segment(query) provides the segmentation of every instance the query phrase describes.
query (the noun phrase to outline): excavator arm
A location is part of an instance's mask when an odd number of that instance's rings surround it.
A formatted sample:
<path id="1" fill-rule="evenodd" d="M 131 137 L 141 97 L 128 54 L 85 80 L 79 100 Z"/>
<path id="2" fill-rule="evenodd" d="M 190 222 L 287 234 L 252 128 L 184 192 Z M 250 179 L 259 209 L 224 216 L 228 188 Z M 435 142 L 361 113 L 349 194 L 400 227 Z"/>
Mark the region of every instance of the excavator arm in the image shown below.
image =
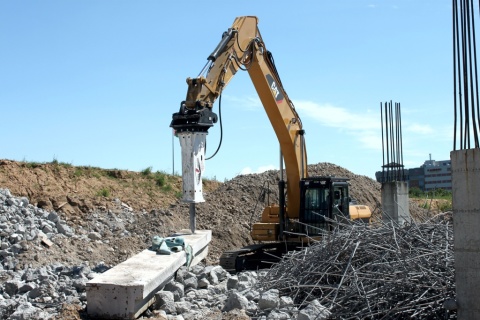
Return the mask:
<path id="1" fill-rule="evenodd" d="M 175 129 L 181 140 L 182 150 L 182 175 L 184 182 L 184 201 L 194 203 L 203 201 L 201 194 L 201 177 L 196 173 L 203 172 L 205 139 L 208 129 L 216 123 L 218 117 L 213 111 L 213 104 L 239 69 L 247 70 L 278 139 L 284 160 L 287 180 L 286 189 L 288 208 L 284 213 L 289 218 L 298 219 L 300 208 L 300 179 L 307 177 L 307 162 L 305 149 L 304 134 L 301 121 L 292 103 L 284 89 L 275 67 L 271 53 L 267 50 L 258 28 L 258 18 L 253 16 L 237 17 L 232 26 L 224 33 L 220 42 L 207 59 L 207 63 L 197 78 L 187 78 L 188 89 L 185 101 L 181 103 L 179 112 L 173 114 L 172 121 L 170 126 Z M 286 204 L 280 204 L 282 211 Z"/>

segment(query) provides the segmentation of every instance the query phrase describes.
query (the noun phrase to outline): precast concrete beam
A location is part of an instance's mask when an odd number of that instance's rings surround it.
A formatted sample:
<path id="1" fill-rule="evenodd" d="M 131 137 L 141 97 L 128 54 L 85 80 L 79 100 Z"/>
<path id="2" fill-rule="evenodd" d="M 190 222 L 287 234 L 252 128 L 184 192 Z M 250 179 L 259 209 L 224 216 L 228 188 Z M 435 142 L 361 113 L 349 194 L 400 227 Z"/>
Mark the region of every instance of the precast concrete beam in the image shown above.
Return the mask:
<path id="1" fill-rule="evenodd" d="M 132 257 L 103 273 L 86 283 L 87 303 L 87 312 L 90 317 L 108 319 L 135 319 L 153 303 L 154 294 L 161 289 L 173 278 L 174 274 L 181 266 L 186 264 L 187 258 L 185 251 L 164 255 L 158 254 L 154 251 L 147 249 Z M 191 246 L 193 254 L 191 265 L 197 264 L 208 254 L 208 245 L 211 240 L 211 230 L 197 230 L 195 234 L 188 234 L 180 233 L 173 236 L 182 236 L 186 244 Z"/>

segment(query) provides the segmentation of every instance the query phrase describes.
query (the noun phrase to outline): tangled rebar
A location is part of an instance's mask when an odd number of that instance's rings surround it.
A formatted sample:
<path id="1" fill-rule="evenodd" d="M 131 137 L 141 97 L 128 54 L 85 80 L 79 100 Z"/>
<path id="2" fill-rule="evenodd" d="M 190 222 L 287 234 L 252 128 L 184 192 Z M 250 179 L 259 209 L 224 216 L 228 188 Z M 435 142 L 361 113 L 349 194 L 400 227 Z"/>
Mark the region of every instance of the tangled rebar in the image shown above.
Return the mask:
<path id="1" fill-rule="evenodd" d="M 451 316 L 456 316 L 456 311 L 447 310 L 444 305 L 446 301 L 451 302 L 455 297 L 453 242 L 453 234 L 451 214 L 442 214 L 429 221 L 422 223 L 412 223 L 400 226 L 389 223 L 375 227 L 358 224 L 339 225 L 337 229 L 321 241 L 301 251 L 290 252 L 281 262 L 273 266 L 259 282 L 263 290 L 274 288 L 291 297 L 299 308 L 306 306 L 311 300 L 316 299 L 331 311 L 335 319 L 447 319 Z"/>

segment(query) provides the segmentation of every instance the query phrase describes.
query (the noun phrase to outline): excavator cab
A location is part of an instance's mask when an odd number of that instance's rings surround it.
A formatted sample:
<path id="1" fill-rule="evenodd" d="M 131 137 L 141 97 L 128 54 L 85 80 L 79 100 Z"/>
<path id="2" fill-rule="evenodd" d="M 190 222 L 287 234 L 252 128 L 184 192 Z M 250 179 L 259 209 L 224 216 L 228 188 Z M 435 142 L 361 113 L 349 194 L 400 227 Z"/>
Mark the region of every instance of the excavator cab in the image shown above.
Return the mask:
<path id="1" fill-rule="evenodd" d="M 332 222 L 344 219 L 349 219 L 349 206 L 348 179 L 342 178 L 322 176 L 323 177 L 311 177 L 300 180 L 301 195 L 299 221 L 299 231 L 309 236 L 315 236 L 320 235 L 326 231 L 332 230 L 334 226 Z"/>

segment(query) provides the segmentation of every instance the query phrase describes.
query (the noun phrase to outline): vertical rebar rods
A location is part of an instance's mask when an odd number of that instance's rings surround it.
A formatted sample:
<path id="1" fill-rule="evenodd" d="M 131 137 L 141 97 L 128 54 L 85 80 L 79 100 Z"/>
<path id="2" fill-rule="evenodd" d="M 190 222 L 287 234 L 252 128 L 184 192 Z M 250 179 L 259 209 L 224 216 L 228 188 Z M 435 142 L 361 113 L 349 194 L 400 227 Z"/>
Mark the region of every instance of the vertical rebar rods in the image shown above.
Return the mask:
<path id="1" fill-rule="evenodd" d="M 454 93 L 454 137 L 453 150 L 457 150 L 457 141 L 458 139 L 460 149 L 480 148 L 478 135 L 480 120 L 479 98 L 478 87 L 478 78 L 476 52 L 475 30 L 473 0 L 452 0 L 453 51 L 453 71 Z"/>
<path id="2" fill-rule="evenodd" d="M 394 109 L 391 100 L 389 103 L 385 102 L 385 104 L 380 103 L 382 138 L 382 157 L 383 161 L 382 170 L 382 182 L 406 181 L 406 176 L 403 163 L 403 148 L 402 139 L 401 118 L 400 103 L 395 103 Z"/>

